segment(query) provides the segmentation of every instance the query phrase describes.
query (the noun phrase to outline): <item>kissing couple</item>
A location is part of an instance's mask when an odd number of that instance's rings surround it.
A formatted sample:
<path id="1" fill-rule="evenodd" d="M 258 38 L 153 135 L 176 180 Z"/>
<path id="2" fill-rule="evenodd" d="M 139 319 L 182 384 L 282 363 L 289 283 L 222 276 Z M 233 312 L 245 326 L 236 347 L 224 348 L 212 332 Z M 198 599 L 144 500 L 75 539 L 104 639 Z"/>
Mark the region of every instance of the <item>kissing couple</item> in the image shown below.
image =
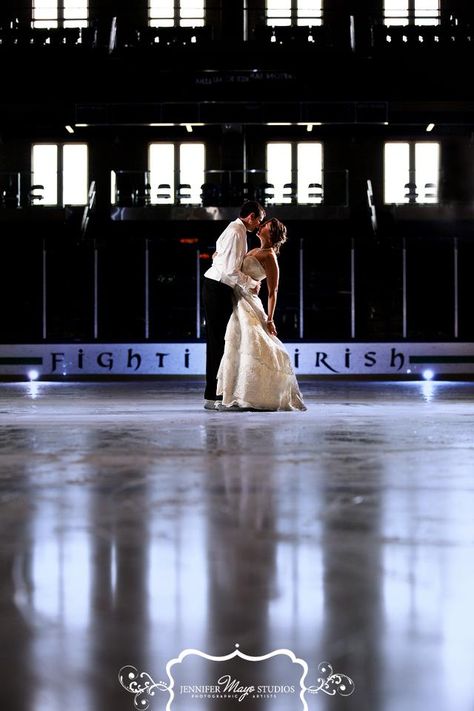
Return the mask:
<path id="1" fill-rule="evenodd" d="M 306 410 L 289 355 L 284 345 L 278 338 L 274 320 L 280 274 L 278 259 L 281 247 L 287 240 L 287 228 L 276 218 L 266 219 L 265 209 L 257 201 L 247 201 L 241 207 L 239 217 L 228 225 L 218 238 L 211 266 L 204 274 L 202 292 L 206 323 L 206 379 L 204 409 L 217 411 L 254 410 L 271 411 Z M 256 230 L 261 247 L 247 251 L 247 234 Z M 268 300 L 266 312 L 259 295 L 261 282 L 265 279 L 267 283 Z"/>

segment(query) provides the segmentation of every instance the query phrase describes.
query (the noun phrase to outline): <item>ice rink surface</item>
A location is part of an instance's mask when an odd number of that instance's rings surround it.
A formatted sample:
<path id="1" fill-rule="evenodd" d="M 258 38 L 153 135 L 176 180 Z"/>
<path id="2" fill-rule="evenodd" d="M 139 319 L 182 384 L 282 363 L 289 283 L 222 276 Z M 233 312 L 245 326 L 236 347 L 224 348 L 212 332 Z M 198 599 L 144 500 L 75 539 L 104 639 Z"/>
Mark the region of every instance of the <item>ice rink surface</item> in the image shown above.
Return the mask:
<path id="1" fill-rule="evenodd" d="M 166 662 L 185 649 L 196 648 L 213 655 L 227 655 L 238 643 L 244 652 L 257 656 L 284 647 L 307 661 L 312 683 L 316 682 L 318 663 L 325 661 L 354 680 L 355 690 L 350 697 L 315 695 L 308 699 L 308 711 L 471 711 L 474 707 L 474 382 L 383 382 L 300 380 L 307 412 L 208 412 L 203 409 L 203 383 L 199 380 L 0 383 L 0 478 L 1 660 L 0 709 L 7 711 L 133 711 L 134 697 L 118 684 L 117 672 L 126 664 L 148 672 L 156 681 L 165 677 Z M 228 709 L 303 710 L 299 699 L 272 702 L 190 702 L 186 709 Z M 164 697 L 147 698 L 150 711 L 165 710 Z"/>

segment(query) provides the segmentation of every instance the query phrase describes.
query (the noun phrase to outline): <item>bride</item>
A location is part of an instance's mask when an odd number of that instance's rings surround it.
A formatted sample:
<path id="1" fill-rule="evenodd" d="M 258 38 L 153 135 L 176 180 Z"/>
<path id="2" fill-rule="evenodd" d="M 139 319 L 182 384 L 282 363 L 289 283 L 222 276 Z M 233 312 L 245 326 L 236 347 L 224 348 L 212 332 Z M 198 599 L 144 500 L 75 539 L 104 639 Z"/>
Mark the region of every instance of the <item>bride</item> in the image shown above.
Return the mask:
<path id="1" fill-rule="evenodd" d="M 226 329 L 224 354 L 220 364 L 217 380 L 217 394 L 222 396 L 222 409 L 291 410 L 306 410 L 290 360 L 289 355 L 283 343 L 278 339 L 274 321 L 279 279 L 279 268 L 277 258 L 281 246 L 287 239 L 287 228 L 275 217 L 261 224 L 257 233 L 261 246 L 248 252 L 244 258 L 241 270 L 255 280 L 260 281 L 267 278 L 268 296 L 268 305 L 266 314 L 261 299 L 254 293 L 235 288 L 233 312 Z"/>

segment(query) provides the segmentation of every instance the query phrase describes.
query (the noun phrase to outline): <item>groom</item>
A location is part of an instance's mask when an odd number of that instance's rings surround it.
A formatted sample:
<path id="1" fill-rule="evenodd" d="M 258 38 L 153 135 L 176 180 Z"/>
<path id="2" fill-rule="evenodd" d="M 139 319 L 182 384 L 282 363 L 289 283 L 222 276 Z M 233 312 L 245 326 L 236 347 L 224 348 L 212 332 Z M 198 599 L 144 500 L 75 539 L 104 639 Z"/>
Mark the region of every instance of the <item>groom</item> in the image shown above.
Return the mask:
<path id="1" fill-rule="evenodd" d="M 204 408 L 210 410 L 221 410 L 220 399 L 216 393 L 218 368 L 224 352 L 226 326 L 232 314 L 233 306 L 232 294 L 235 286 L 258 293 L 260 284 L 240 270 L 243 259 L 247 251 L 247 233 L 254 231 L 265 218 L 265 209 L 257 201 L 247 201 L 241 206 L 239 218 L 231 222 L 218 238 L 212 265 L 204 274 L 202 294 L 206 321 L 206 380 Z"/>

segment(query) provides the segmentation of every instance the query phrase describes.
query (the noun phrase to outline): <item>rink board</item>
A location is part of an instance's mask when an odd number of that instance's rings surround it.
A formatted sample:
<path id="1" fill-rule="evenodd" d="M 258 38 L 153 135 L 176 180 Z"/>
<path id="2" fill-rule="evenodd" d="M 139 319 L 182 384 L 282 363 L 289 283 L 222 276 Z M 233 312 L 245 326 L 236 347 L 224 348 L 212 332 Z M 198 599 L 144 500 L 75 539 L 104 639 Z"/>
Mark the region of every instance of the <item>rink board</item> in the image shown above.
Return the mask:
<path id="1" fill-rule="evenodd" d="M 124 343 L 40 344 L 0 345 L 0 376 L 8 377 L 31 378 L 82 376 L 159 376 L 188 375 L 203 376 L 205 369 L 205 343 L 151 343 L 135 344 Z M 432 372 L 432 377 L 450 375 L 474 375 L 474 343 L 420 343 L 367 343 L 356 342 L 338 343 L 286 343 L 296 375 L 309 376 L 375 376 L 423 377 L 427 370 Z"/>

